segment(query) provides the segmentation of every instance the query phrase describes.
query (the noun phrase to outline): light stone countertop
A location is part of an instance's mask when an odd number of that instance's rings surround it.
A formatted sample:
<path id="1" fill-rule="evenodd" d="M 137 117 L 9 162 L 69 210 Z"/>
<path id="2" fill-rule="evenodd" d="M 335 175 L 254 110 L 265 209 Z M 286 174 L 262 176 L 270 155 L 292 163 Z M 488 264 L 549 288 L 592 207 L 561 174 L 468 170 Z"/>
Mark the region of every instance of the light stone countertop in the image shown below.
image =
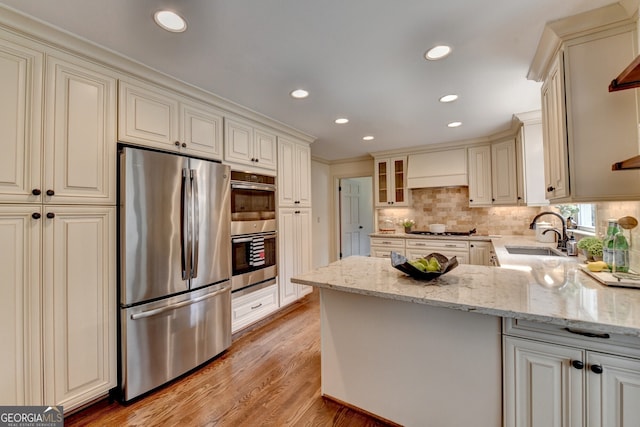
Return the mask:
<path id="1" fill-rule="evenodd" d="M 401 232 L 397 233 L 384 233 L 377 232 L 369 234 L 370 237 L 379 238 L 401 239 L 432 240 L 451 240 L 474 241 L 491 241 L 493 237 L 486 235 L 479 235 L 475 234 L 467 236 L 463 235 L 464 236 L 438 235 L 428 235 L 410 234 Z"/>
<path id="2" fill-rule="evenodd" d="M 616 333 L 640 337 L 640 290 L 609 287 L 602 285 L 579 270 L 581 260 L 575 257 L 562 257 L 511 255 L 505 249 L 506 245 L 555 246 L 536 242 L 533 237 L 512 236 L 491 239 L 502 268 L 462 264 L 435 280 L 427 282 L 414 279 L 392 267 L 389 259 L 368 257 L 350 257 L 293 278 L 291 282 L 353 293 L 498 316 L 522 319 L 591 330 L 597 332 Z"/>

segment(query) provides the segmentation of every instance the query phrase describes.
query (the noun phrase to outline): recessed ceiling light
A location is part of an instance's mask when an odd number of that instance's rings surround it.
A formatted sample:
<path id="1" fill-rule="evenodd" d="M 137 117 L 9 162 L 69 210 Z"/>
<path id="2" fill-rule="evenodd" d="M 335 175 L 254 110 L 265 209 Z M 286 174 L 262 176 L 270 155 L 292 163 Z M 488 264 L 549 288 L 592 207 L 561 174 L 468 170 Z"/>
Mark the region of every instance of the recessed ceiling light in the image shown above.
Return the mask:
<path id="1" fill-rule="evenodd" d="M 440 98 L 439 101 L 443 103 L 447 103 L 452 102 L 458 99 L 458 95 L 454 94 L 448 94 L 450 95 L 445 95 Z"/>
<path id="2" fill-rule="evenodd" d="M 154 15 L 154 19 L 157 24 L 164 29 L 171 32 L 184 32 L 187 27 L 186 21 L 180 16 L 176 13 L 171 11 L 165 10 L 159 10 Z"/>
<path id="3" fill-rule="evenodd" d="M 345 118 L 338 118 L 333 121 L 337 124 L 345 124 L 349 122 L 349 119 Z"/>
<path id="4" fill-rule="evenodd" d="M 293 98 L 300 99 L 301 99 L 305 98 L 309 96 L 309 92 L 303 89 L 295 89 L 297 90 L 293 90 L 290 94 Z"/>
<path id="5" fill-rule="evenodd" d="M 462 125 L 462 122 L 458 121 L 454 121 L 447 124 L 448 127 L 453 128 L 458 127 Z"/>
<path id="6" fill-rule="evenodd" d="M 362 139 L 366 141 L 370 141 L 374 139 L 374 136 L 370 136 L 371 135 L 367 136 L 364 136 Z"/>
<path id="7" fill-rule="evenodd" d="M 428 60 L 436 60 L 441 59 L 449 55 L 451 51 L 451 47 L 444 45 L 439 45 L 432 48 L 425 53 L 425 58 Z"/>

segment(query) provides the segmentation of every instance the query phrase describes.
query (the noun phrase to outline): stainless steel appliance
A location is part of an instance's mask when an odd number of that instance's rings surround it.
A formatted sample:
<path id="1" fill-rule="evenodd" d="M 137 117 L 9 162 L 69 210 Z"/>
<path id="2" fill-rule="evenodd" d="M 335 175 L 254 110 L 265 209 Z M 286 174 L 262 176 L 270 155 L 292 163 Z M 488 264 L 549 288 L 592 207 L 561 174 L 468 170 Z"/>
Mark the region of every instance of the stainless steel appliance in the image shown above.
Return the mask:
<path id="1" fill-rule="evenodd" d="M 231 171 L 231 213 L 232 275 L 232 288 L 235 296 L 267 286 L 276 282 L 277 268 L 276 199 L 275 177 L 236 171 Z"/>
<path id="2" fill-rule="evenodd" d="M 119 251 L 120 273 L 120 398 L 126 402 L 192 369 L 214 357 L 231 344 L 231 303 L 230 220 L 229 195 L 230 171 L 228 167 L 214 162 L 149 150 L 120 146 L 119 177 L 120 181 L 118 222 L 120 235 Z"/>

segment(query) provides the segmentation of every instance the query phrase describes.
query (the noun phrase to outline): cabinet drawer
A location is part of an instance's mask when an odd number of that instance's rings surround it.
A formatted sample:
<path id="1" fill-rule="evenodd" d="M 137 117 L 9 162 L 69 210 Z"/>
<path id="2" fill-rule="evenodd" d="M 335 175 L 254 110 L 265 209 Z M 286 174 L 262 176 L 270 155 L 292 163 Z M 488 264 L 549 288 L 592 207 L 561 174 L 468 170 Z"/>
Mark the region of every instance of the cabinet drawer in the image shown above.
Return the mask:
<path id="1" fill-rule="evenodd" d="M 418 249 L 429 248 L 432 252 L 440 250 L 468 251 L 469 247 L 468 241 L 448 240 L 415 239 L 411 239 L 406 241 L 406 249 Z"/>
<path id="2" fill-rule="evenodd" d="M 269 286 L 238 297 L 233 297 L 232 302 L 232 332 L 235 332 L 263 318 L 274 311 L 278 308 L 278 290 L 277 283 Z"/>
<path id="3" fill-rule="evenodd" d="M 371 238 L 371 246 L 375 246 L 391 248 L 400 248 L 404 249 L 405 245 L 405 239 L 401 238 Z"/>
<path id="4" fill-rule="evenodd" d="M 389 258 L 392 251 L 397 253 L 405 257 L 405 252 L 404 248 L 379 247 L 375 246 L 371 246 L 370 251 L 370 256 L 375 257 L 385 258 Z"/>
<path id="5" fill-rule="evenodd" d="M 631 336 L 590 330 L 587 328 L 568 328 L 564 326 L 544 323 L 520 319 L 503 318 L 503 334 L 541 340 L 547 342 L 574 346 L 591 350 L 596 350 L 608 353 L 613 353 L 637 358 L 640 357 L 640 338 Z"/>

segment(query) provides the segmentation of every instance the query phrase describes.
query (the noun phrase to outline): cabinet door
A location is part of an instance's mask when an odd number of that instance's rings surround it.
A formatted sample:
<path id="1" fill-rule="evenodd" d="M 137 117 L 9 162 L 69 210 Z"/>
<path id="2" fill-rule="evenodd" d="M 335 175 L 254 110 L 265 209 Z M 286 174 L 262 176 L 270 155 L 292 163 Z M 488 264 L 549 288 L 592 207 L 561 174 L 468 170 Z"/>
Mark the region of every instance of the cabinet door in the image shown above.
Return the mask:
<path id="1" fill-rule="evenodd" d="M 311 207 L 311 176 L 310 153 L 310 149 L 308 145 L 296 144 L 295 151 L 296 155 L 295 158 L 295 162 L 297 169 L 296 173 L 297 195 L 298 206 L 303 207 Z"/>
<path id="2" fill-rule="evenodd" d="M 377 207 L 402 206 L 408 206 L 408 190 L 406 186 L 406 157 L 399 157 L 387 159 L 375 159 L 375 188 L 376 198 L 375 203 Z"/>
<path id="3" fill-rule="evenodd" d="M 2 152 L 0 159 L 0 202 L 41 202 L 41 196 L 33 195 L 32 190 L 41 190 L 41 154 L 43 55 L 35 50 L 4 40 L 0 40 L 0 112 L 0 148 Z"/>
<path id="4" fill-rule="evenodd" d="M 541 88 L 543 133 L 543 148 L 544 154 L 546 198 L 550 200 L 564 198 L 570 196 L 569 187 L 568 156 L 567 139 L 564 78 L 563 59 L 563 54 L 561 51 L 554 61 L 547 78 Z"/>
<path id="5" fill-rule="evenodd" d="M 279 246 L 278 275 L 280 305 L 283 306 L 297 300 L 297 285 L 290 282 L 290 279 L 295 275 L 297 262 L 296 243 L 296 226 L 295 209 L 280 209 L 278 225 Z"/>
<path id="6" fill-rule="evenodd" d="M 182 124 L 180 142 L 186 145 L 182 151 L 188 154 L 203 157 L 221 160 L 223 156 L 223 120 L 222 113 L 206 105 L 189 101 L 183 100 L 180 105 L 180 115 Z"/>
<path id="7" fill-rule="evenodd" d="M 275 170 L 277 166 L 277 151 L 276 136 L 262 129 L 254 129 L 254 161 L 258 167 L 273 170 Z"/>
<path id="8" fill-rule="evenodd" d="M 253 135 L 253 128 L 249 125 L 225 118 L 225 141 L 224 148 L 226 161 L 255 166 L 254 158 Z"/>
<path id="9" fill-rule="evenodd" d="M 43 239 L 44 243 L 44 299 L 44 354 L 45 402 L 71 409 L 95 399 L 116 385 L 116 323 L 115 240 L 116 236 L 115 217 L 115 207 L 101 207 L 47 206 L 45 210 Z"/>
<path id="10" fill-rule="evenodd" d="M 620 427 L 637 426 L 640 419 L 640 360 L 598 353 L 588 352 L 586 365 L 590 368 L 586 371 L 587 381 L 587 427 Z M 600 375 L 592 370 L 595 366 L 602 368 Z"/>
<path id="11" fill-rule="evenodd" d="M 491 151 L 492 201 L 494 205 L 516 205 L 518 200 L 517 197 L 517 184 L 518 182 L 516 172 L 516 151 L 515 140 L 510 140 L 492 144 Z"/>
<path id="12" fill-rule="evenodd" d="M 492 189 L 491 166 L 491 147 L 487 144 L 486 146 L 472 147 L 468 149 L 469 195 L 469 206 L 486 206 L 492 204 Z"/>
<path id="13" fill-rule="evenodd" d="M 504 337 L 504 399 L 505 427 L 583 427 L 583 380 L 584 370 L 572 367 L 571 362 L 575 360 L 584 362 L 584 352 L 574 348 L 509 337 Z"/>
<path id="14" fill-rule="evenodd" d="M 312 224 L 311 220 L 312 216 L 311 209 L 300 209 L 294 212 L 296 223 L 296 241 L 297 267 L 295 273 L 296 275 L 306 273 L 312 269 Z M 298 296 L 299 298 L 313 291 L 313 287 L 305 285 L 297 285 Z"/>
<path id="15" fill-rule="evenodd" d="M 44 202 L 49 203 L 80 203 L 115 204 L 116 166 L 116 80 L 99 72 L 94 66 L 77 60 L 73 62 L 53 57 L 47 57 L 47 93 L 45 114 L 44 191 L 53 191 L 53 196 L 44 194 Z"/>
<path id="16" fill-rule="evenodd" d="M 175 144 L 178 139 L 179 116 L 178 101 L 171 94 L 153 86 L 140 83 L 135 83 L 119 80 L 118 140 L 164 149 L 177 149 Z"/>
<path id="17" fill-rule="evenodd" d="M 469 263 L 473 265 L 483 265 L 487 266 L 491 265 L 490 257 L 491 255 L 491 246 L 492 246 L 490 242 L 470 242 L 469 257 Z"/>
<path id="18" fill-rule="evenodd" d="M 296 194 L 296 178 L 295 157 L 296 159 L 295 143 L 280 137 L 278 143 L 278 184 L 279 206 L 285 206 L 294 207 L 297 199 Z"/>
<path id="19" fill-rule="evenodd" d="M 41 206 L 0 206 L 0 322 L 2 326 L 0 330 L 0 361 L 0 405 L 38 405 L 43 403 L 42 398 L 41 336 L 40 281 L 41 219 L 33 218 L 33 214 L 41 214 Z"/>

